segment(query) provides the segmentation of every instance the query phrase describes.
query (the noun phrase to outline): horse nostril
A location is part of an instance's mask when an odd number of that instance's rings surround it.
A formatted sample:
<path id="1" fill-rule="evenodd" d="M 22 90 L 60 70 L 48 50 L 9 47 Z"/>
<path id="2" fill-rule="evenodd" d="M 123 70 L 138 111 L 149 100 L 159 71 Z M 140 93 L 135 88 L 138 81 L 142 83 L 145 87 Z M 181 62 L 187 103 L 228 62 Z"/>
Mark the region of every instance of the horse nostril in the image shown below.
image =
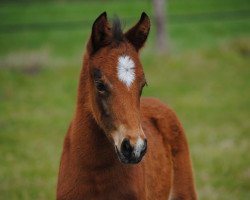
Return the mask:
<path id="1" fill-rule="evenodd" d="M 121 145 L 121 151 L 124 156 L 124 157 L 129 158 L 130 158 L 133 151 L 133 147 L 131 145 L 128 139 L 124 139 Z"/>

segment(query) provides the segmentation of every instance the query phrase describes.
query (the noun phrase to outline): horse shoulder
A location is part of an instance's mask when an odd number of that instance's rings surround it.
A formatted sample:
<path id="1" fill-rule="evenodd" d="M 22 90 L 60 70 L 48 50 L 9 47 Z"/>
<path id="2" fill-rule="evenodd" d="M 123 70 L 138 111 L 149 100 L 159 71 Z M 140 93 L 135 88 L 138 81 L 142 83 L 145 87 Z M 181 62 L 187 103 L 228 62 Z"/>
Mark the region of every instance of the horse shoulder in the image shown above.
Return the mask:
<path id="1" fill-rule="evenodd" d="M 170 107 L 163 103 L 159 100 L 155 98 L 142 98 L 141 103 L 141 111 L 144 119 L 149 120 L 151 125 L 155 127 L 161 135 L 163 139 L 165 145 L 170 145 L 171 147 L 172 154 L 175 155 L 179 150 L 180 152 L 182 145 L 187 146 L 186 142 L 185 133 L 183 128 L 177 116 L 173 110 Z"/>
<path id="2" fill-rule="evenodd" d="M 177 116 L 173 110 L 159 100 L 152 98 L 146 98 L 141 100 L 141 109 L 142 115 L 145 120 L 150 121 L 151 126 L 153 126 L 157 129 L 159 134 L 161 135 L 166 152 L 170 148 L 170 155 L 173 165 L 172 164 L 173 176 L 173 180 L 171 188 L 171 195 L 170 199 L 188 199 L 193 200 L 197 199 L 194 182 L 192 170 L 192 165 L 190 157 L 188 143 L 186 137 L 185 132 Z"/>

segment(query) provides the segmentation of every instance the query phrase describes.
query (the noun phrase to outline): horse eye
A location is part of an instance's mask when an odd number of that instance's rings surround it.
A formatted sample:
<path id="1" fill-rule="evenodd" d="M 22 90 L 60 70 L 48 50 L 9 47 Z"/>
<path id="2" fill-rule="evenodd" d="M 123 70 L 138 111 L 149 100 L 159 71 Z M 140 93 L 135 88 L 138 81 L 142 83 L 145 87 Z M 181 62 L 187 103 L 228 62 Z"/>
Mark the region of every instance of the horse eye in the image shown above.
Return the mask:
<path id="1" fill-rule="evenodd" d="M 106 91 L 106 87 L 102 82 L 98 81 L 96 82 L 95 83 L 96 87 L 99 92 L 105 92 Z"/>

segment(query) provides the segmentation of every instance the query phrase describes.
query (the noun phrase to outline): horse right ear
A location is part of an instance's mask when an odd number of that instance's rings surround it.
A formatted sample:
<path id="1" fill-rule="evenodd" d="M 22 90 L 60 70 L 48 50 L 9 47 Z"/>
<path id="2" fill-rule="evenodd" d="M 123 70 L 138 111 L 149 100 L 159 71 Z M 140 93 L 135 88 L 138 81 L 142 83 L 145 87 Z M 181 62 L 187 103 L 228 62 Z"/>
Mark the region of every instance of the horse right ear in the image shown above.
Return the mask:
<path id="1" fill-rule="evenodd" d="M 144 11 L 141 15 L 141 17 L 137 24 L 126 32 L 125 35 L 125 36 L 129 42 L 133 45 L 136 50 L 139 51 L 143 46 L 148 36 L 150 29 L 150 20 L 146 13 Z"/>
<path id="2" fill-rule="evenodd" d="M 102 47 L 108 44 L 110 40 L 111 34 L 111 29 L 107 19 L 107 14 L 108 13 L 104 12 L 94 21 L 96 22 L 93 23 L 91 36 L 87 46 L 90 53 L 92 54 L 94 53 Z"/>

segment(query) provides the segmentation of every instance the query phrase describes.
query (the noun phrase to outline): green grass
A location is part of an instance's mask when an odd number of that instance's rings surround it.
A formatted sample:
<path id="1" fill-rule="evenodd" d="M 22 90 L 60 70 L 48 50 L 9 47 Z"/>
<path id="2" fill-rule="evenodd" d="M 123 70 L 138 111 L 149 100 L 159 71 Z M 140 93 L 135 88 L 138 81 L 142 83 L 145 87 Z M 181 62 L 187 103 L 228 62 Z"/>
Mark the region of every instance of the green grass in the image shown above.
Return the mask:
<path id="1" fill-rule="evenodd" d="M 23 6 L 8 3 L 0 5 L 0 150 L 1 154 L 0 165 L 0 199 L 54 199 L 58 169 L 63 139 L 75 108 L 76 94 L 83 50 L 91 28 L 91 23 L 100 12 L 107 9 L 109 16 L 116 13 L 123 18 L 128 19 L 127 26 L 136 21 L 143 9 L 151 15 L 152 10 L 150 1 L 136 1 L 136 3 L 121 1 L 108 1 L 105 5 L 96 2 L 30 3 Z M 154 45 L 155 29 L 154 24 L 148 42 L 142 54 L 142 60 L 149 86 L 145 88 L 144 95 L 158 97 L 176 110 L 186 130 L 191 150 L 198 192 L 200 199 L 211 200 L 250 199 L 250 134 L 249 114 L 250 115 L 249 93 L 250 83 L 250 16 L 240 18 L 196 20 L 192 18 L 189 22 L 178 22 L 170 20 L 169 29 L 171 45 L 171 51 L 169 55 L 154 55 Z M 190 15 L 199 13 L 220 12 L 243 10 L 250 10 L 250 4 L 247 0 L 233 1 L 178 0 L 169 2 L 169 15 Z M 58 22 L 71 22 L 83 20 L 83 24 L 69 28 L 51 27 L 34 29 L 28 25 L 23 29 L 9 32 L 2 28 L 11 25 L 36 24 Z"/>

